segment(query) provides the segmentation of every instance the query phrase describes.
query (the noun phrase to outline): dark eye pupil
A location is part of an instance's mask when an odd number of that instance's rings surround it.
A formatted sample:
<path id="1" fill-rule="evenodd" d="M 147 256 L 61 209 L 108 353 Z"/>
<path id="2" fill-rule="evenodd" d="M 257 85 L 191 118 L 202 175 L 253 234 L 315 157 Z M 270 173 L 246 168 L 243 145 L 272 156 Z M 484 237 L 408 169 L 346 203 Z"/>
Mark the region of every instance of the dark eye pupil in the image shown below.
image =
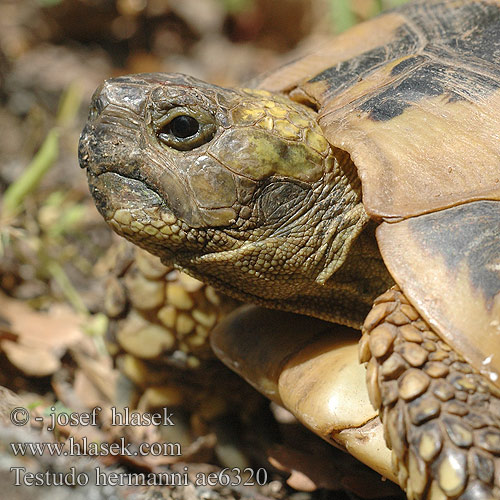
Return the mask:
<path id="1" fill-rule="evenodd" d="M 186 138 L 192 136 L 198 132 L 199 128 L 199 124 L 197 120 L 190 116 L 186 115 L 176 116 L 171 122 L 170 125 L 170 130 L 173 135 L 178 138 Z"/>

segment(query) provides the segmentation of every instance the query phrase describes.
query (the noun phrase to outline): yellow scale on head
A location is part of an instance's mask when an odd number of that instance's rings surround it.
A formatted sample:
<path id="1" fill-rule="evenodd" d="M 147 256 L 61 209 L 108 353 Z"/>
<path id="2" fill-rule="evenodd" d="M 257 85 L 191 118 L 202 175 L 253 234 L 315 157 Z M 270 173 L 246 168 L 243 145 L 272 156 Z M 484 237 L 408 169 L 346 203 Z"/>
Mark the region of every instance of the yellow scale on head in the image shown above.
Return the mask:
<path id="1" fill-rule="evenodd" d="M 262 90 L 242 89 L 242 101 L 231 111 L 234 126 L 238 128 L 248 127 L 247 139 L 238 139 L 246 142 L 246 147 L 239 150 L 248 153 L 237 158 L 233 156 L 228 160 L 226 153 L 219 147 L 213 148 L 211 152 L 231 168 L 255 179 L 261 179 L 271 174 L 284 175 L 311 182 L 319 179 L 324 169 L 323 162 L 330 152 L 329 143 L 323 136 L 316 119 L 316 113 L 301 104 L 290 102 L 288 98 Z M 286 155 L 283 154 L 282 144 L 286 143 Z M 231 136 L 231 142 L 236 140 Z M 267 133 L 262 134 L 259 129 Z M 251 150 L 255 153 L 250 156 Z"/>

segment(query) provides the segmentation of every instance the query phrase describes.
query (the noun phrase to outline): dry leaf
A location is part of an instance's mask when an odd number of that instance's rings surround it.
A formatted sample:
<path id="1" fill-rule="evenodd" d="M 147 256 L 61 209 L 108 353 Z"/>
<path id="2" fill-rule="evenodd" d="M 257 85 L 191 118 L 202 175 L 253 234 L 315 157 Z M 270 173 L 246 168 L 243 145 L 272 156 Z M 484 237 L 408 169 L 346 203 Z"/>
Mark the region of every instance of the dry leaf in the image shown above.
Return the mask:
<path id="1" fill-rule="evenodd" d="M 51 375 L 60 368 L 60 361 L 58 356 L 54 355 L 53 351 L 36 347 L 32 347 L 6 340 L 0 342 L 0 347 L 6 355 L 10 362 L 29 376 L 41 377 Z"/>
<path id="2" fill-rule="evenodd" d="M 60 366 L 60 359 L 64 354 L 69 346 L 76 344 L 83 336 L 80 326 L 81 320 L 78 315 L 66 306 L 55 306 L 46 313 L 39 312 L 33 309 L 24 302 L 10 298 L 0 293 L 0 308 L 2 316 L 9 326 L 9 336 L 0 342 L 0 347 L 5 353 L 11 363 L 29 376 L 46 376 L 55 372 Z"/>

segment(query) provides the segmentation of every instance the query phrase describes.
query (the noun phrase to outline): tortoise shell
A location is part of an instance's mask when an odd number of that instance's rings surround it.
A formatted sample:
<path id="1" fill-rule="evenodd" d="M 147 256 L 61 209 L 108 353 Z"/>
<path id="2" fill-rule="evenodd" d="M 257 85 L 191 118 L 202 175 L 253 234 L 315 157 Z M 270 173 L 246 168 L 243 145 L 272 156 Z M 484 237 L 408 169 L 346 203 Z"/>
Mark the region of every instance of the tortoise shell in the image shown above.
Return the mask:
<path id="1" fill-rule="evenodd" d="M 429 1 L 410 4 L 355 27 L 337 38 L 335 42 L 265 78 L 259 85 L 266 90 L 287 92 L 292 99 L 314 103 L 319 111 L 319 122 L 332 145 L 349 152 L 358 169 L 363 185 L 363 200 L 367 212 L 374 217 L 388 220 L 417 215 L 479 199 L 500 200 L 499 160 L 500 150 L 498 115 L 500 101 L 500 1 L 460 1 Z"/>
<path id="2" fill-rule="evenodd" d="M 367 213 L 381 223 L 377 231 L 377 239 L 385 262 L 392 275 L 428 323 L 474 366 L 497 384 L 500 371 L 500 356 L 496 355 L 500 329 L 500 2 L 494 0 L 468 1 L 448 1 L 436 0 L 409 4 L 357 26 L 336 38 L 334 43 L 267 76 L 259 83 L 262 89 L 287 93 L 294 100 L 312 105 L 318 110 L 320 125 L 331 144 L 349 153 L 357 168 L 362 183 L 363 201 Z"/>

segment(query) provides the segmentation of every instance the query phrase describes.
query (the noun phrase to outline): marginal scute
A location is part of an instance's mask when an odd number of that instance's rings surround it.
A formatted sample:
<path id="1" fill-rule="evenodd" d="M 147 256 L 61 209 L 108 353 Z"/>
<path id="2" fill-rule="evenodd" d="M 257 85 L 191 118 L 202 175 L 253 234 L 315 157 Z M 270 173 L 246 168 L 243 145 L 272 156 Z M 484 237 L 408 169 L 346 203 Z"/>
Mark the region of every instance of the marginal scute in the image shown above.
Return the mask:
<path id="1" fill-rule="evenodd" d="M 500 206 L 500 201 L 471 201 L 464 204 L 394 223 L 382 223 L 377 230 L 377 237 L 383 258 L 395 280 L 403 289 L 424 319 L 434 326 L 440 337 L 445 340 L 428 358 L 432 361 L 442 361 L 447 358 L 450 349 L 461 354 L 465 359 L 465 365 L 456 367 L 463 375 L 464 390 L 472 391 L 476 381 L 467 381 L 467 372 L 473 367 L 491 380 L 497 387 L 500 382 L 500 356 L 497 357 L 500 310 L 500 275 L 498 271 L 498 262 Z"/>

